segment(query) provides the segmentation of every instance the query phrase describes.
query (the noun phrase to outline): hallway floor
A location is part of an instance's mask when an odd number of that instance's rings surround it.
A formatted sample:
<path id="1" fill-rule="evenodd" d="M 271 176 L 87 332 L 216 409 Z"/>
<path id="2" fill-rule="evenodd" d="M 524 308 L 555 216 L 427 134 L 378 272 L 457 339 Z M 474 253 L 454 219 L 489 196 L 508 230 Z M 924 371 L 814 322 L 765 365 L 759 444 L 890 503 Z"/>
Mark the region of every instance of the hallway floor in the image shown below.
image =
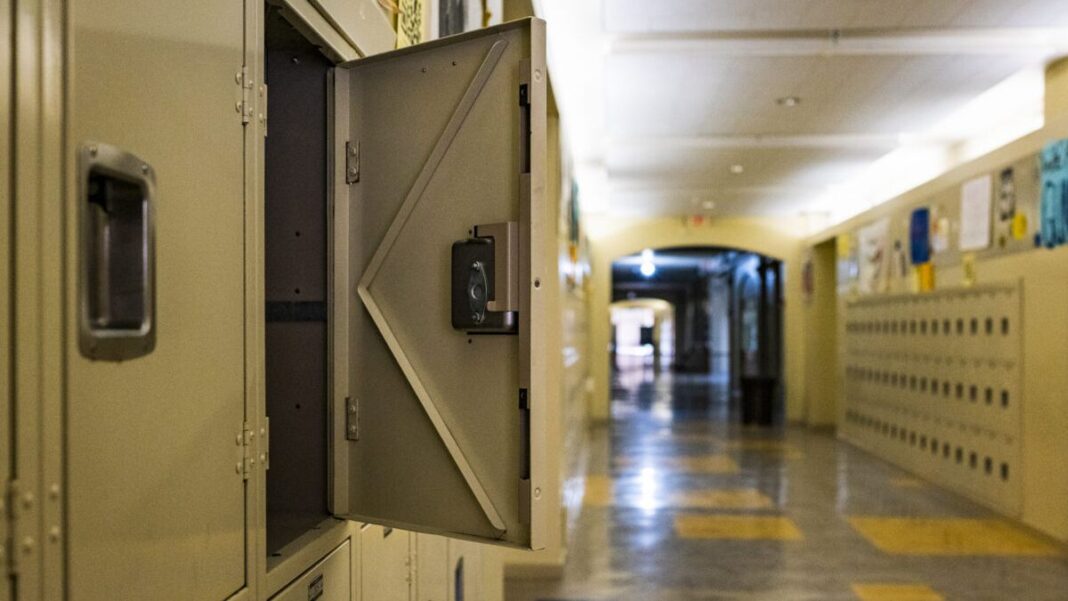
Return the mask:
<path id="1" fill-rule="evenodd" d="M 1065 550 L 975 504 L 918 479 L 828 435 L 797 428 L 774 429 L 744 428 L 730 421 L 725 385 L 703 377 L 654 372 L 647 366 L 617 373 L 611 427 L 594 431 L 582 509 L 572 530 L 569 558 L 562 580 L 508 580 L 506 594 L 508 601 L 680 600 L 891 601 L 982 600 L 1068 600 L 1068 557 Z"/>

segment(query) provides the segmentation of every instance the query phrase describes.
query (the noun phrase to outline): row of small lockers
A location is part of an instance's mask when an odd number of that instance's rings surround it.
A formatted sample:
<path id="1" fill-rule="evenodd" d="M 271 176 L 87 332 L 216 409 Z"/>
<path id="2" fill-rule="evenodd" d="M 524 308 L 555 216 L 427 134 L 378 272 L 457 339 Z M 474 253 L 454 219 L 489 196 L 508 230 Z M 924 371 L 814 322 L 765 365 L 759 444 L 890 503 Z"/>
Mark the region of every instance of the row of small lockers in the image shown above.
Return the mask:
<path id="1" fill-rule="evenodd" d="M 1019 284 L 942 291 L 924 295 L 880 296 L 860 299 L 846 304 L 843 378 L 845 403 L 843 433 L 847 439 L 907 469 L 1013 514 L 1019 511 L 1021 486 L 1013 474 L 1019 472 L 1022 413 L 1022 334 Z"/>

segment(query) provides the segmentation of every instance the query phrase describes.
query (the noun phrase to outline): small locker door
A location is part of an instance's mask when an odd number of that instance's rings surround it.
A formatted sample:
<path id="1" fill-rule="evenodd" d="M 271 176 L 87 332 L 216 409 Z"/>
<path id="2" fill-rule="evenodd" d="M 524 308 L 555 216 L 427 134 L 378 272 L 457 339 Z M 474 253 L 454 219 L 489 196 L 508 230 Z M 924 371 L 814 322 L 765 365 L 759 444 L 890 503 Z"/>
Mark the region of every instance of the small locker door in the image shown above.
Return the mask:
<path id="1" fill-rule="evenodd" d="M 414 535 L 406 531 L 372 525 L 364 525 L 360 531 L 360 564 L 357 582 L 360 589 L 360 598 L 366 601 L 410 601 L 412 586 L 412 551 L 411 546 Z"/>
<path id="2" fill-rule="evenodd" d="M 529 19 L 449 38 L 341 65 L 335 72 L 336 181 L 334 283 L 334 353 L 337 402 L 332 469 L 333 513 L 360 520 L 523 547 L 538 547 L 539 514 L 543 511 L 541 443 L 544 397 L 552 385 L 545 381 L 546 282 L 556 274 L 550 214 L 545 198 L 545 101 L 544 22 Z"/>
<path id="3" fill-rule="evenodd" d="M 121 0 L 71 1 L 67 17 L 70 30 L 67 157 L 69 161 L 68 222 L 66 437 L 67 589 L 70 600 L 222 600 L 245 586 L 245 486 L 242 467 L 245 360 L 244 140 L 238 80 L 243 62 L 244 10 L 242 3 L 213 0 L 131 3 Z"/>

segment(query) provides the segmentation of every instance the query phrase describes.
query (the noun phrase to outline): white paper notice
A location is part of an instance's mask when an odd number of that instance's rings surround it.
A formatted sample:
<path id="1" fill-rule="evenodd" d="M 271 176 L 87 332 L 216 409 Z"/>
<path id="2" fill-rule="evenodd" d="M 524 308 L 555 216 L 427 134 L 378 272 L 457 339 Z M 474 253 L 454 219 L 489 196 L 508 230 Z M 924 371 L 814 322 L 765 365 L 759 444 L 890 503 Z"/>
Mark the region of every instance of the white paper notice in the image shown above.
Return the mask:
<path id="1" fill-rule="evenodd" d="M 990 247 L 992 211 L 992 179 L 989 174 L 969 181 L 962 185 L 961 198 L 959 249 L 963 251 L 984 249 Z"/>

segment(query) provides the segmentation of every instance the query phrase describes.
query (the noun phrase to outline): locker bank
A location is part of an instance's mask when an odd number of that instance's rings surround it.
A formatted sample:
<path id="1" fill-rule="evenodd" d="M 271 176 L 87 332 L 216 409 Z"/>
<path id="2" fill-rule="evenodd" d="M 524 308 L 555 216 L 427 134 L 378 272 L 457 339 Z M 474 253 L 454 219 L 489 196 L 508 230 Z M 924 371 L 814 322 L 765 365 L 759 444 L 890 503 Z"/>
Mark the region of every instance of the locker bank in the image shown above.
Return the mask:
<path id="1" fill-rule="evenodd" d="M 0 283 L 0 508 L 0 600 L 431 600 L 716 599 L 823 600 L 1068 599 L 1068 303 L 1068 8 L 1057 0 L 923 2 L 614 0 L 251 0 L 131 3 L 114 0 L 0 0 Z"/>

